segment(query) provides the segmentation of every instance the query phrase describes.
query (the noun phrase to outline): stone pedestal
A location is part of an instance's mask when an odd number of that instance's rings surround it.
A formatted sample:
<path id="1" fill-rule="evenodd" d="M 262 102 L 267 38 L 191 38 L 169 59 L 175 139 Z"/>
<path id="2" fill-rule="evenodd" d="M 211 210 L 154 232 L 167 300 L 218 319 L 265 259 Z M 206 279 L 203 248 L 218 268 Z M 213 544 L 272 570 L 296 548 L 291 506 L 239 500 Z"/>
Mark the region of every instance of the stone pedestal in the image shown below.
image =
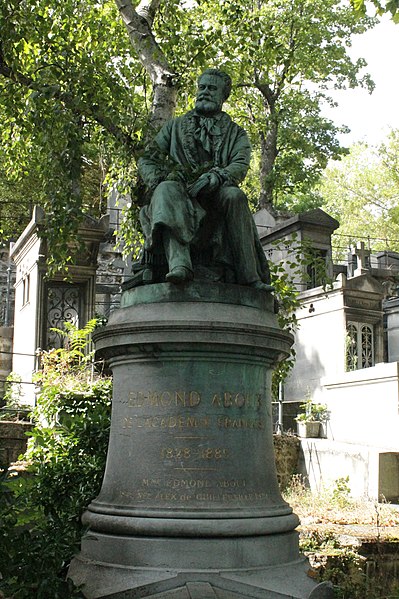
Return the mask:
<path id="1" fill-rule="evenodd" d="M 317 597 L 330 597 L 330 587 L 316 584 L 307 576 L 308 564 L 299 554 L 296 527 L 299 521 L 280 494 L 275 469 L 272 433 L 270 391 L 272 366 L 288 353 L 292 339 L 278 328 L 271 295 L 240 286 L 192 283 L 183 287 L 161 284 L 124 291 L 122 308 L 112 314 L 109 324 L 97 334 L 95 340 L 98 356 L 106 358 L 115 376 L 110 442 L 106 470 L 100 495 L 91 503 L 83 518 L 89 529 L 82 541 L 81 553 L 72 562 L 69 575 L 78 584 L 83 584 L 86 598 L 122 599 L 147 597 L 175 599 Z"/>

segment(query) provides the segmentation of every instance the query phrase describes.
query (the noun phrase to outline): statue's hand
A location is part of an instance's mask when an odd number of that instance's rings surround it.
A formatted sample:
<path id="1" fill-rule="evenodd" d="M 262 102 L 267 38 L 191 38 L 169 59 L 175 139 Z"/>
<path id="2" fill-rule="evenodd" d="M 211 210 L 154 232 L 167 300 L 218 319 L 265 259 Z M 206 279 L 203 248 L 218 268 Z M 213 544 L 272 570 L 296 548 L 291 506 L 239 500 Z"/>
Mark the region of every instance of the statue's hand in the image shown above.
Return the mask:
<path id="1" fill-rule="evenodd" d="M 180 171 L 173 171 L 167 176 L 166 180 L 169 181 L 176 181 L 180 182 L 184 184 L 185 182 L 185 178 L 184 174 Z"/>
<path id="2" fill-rule="evenodd" d="M 220 185 L 220 181 L 218 176 L 215 173 L 211 172 L 207 174 L 207 176 L 209 181 L 208 185 L 208 189 L 210 192 L 214 191 L 218 189 Z"/>
<path id="3" fill-rule="evenodd" d="M 191 197 L 196 197 L 200 192 L 204 192 L 209 193 L 217 190 L 220 185 L 220 181 L 218 177 L 215 173 L 210 172 L 202 175 L 187 189 Z"/>

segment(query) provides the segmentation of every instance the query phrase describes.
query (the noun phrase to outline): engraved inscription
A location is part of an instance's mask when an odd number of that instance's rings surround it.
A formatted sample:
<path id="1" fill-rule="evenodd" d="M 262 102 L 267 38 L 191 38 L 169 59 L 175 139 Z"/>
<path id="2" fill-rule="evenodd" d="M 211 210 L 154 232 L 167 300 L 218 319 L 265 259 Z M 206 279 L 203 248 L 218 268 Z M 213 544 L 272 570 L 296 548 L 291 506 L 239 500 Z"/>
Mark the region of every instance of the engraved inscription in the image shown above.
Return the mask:
<path id="1" fill-rule="evenodd" d="M 262 394 L 238 393 L 225 392 L 221 394 L 215 393 L 212 399 L 212 406 L 223 407 L 227 408 L 234 407 L 242 408 L 245 407 L 249 407 L 257 409 L 261 407 L 262 401 Z"/>
<path id="2" fill-rule="evenodd" d="M 168 487 L 168 488 L 189 490 L 194 489 L 209 489 L 215 486 L 222 489 L 241 489 L 246 487 L 247 483 L 246 479 L 231 479 L 214 481 L 209 479 L 196 479 L 191 478 L 187 479 L 169 478 L 164 479 L 158 478 L 143 478 L 141 482 L 142 486 L 147 488 L 160 487 Z"/>
<path id="3" fill-rule="evenodd" d="M 225 417 L 219 416 L 217 420 L 217 425 L 219 428 L 240 429 L 251 429 L 264 430 L 265 426 L 264 420 L 260 419 L 255 419 L 235 418 Z"/>
<path id="4" fill-rule="evenodd" d="M 255 477 L 251 469 L 245 471 L 246 478 L 239 478 L 242 473 L 235 466 L 241 463 L 236 452 L 250 440 L 250 447 L 261 447 L 263 431 L 267 428 L 267 417 L 263 409 L 267 399 L 266 394 L 246 390 L 239 386 L 213 388 L 207 392 L 203 389 L 195 390 L 171 389 L 165 385 L 166 389 L 157 391 L 139 390 L 131 391 L 120 399 L 125 408 L 120 421 L 121 435 L 129 436 L 132 448 L 144 448 L 147 464 L 151 461 L 151 469 L 139 465 L 137 485 L 133 488 L 124 490 L 130 500 L 151 507 L 172 506 L 176 508 L 189 506 L 190 502 L 204 507 L 208 504 L 226 504 L 230 508 L 258 504 L 267 496 L 263 492 L 263 482 Z"/>
<path id="5" fill-rule="evenodd" d="M 155 407 L 162 407 L 195 408 L 202 402 L 202 396 L 200 392 L 196 391 L 189 391 L 177 390 L 173 391 L 167 390 L 162 391 L 130 391 L 128 397 L 126 404 L 132 408 Z M 212 394 L 207 400 L 211 406 L 221 408 L 245 408 L 260 409 L 264 399 L 262 393 L 253 393 L 224 391 L 224 392 Z"/>
<path id="6" fill-rule="evenodd" d="M 139 428 L 154 429 L 176 429 L 180 430 L 195 429 L 209 429 L 212 424 L 212 418 L 208 415 L 201 417 L 180 415 L 176 416 L 144 416 L 134 415 L 123 418 L 122 428 L 127 429 Z M 225 416 L 218 416 L 216 422 L 218 429 L 240 429 L 265 430 L 265 421 L 262 419 L 240 418 L 233 418 Z"/>
<path id="7" fill-rule="evenodd" d="M 124 493 L 125 496 L 140 502 L 144 502 L 153 500 L 171 503 L 186 503 L 194 500 L 198 502 L 206 502 L 210 503 L 221 502 L 231 503 L 235 502 L 249 504 L 263 499 L 267 496 L 265 493 L 247 490 L 248 484 L 247 479 L 227 479 L 215 480 L 208 478 L 179 478 L 167 476 L 163 478 L 143 478 L 141 481 L 141 487 L 132 492 Z"/>
<path id="8" fill-rule="evenodd" d="M 145 487 L 152 487 L 154 486 L 159 487 L 161 484 L 161 479 L 157 478 L 159 479 L 142 479 L 142 485 Z"/>
<path id="9" fill-rule="evenodd" d="M 154 392 L 148 391 L 144 392 L 140 391 L 130 391 L 128 401 L 128 406 L 137 408 L 150 406 L 157 407 L 168 407 L 172 406 L 179 407 L 195 407 L 199 405 L 201 401 L 201 395 L 196 391 L 168 391 Z"/>
<path id="10" fill-rule="evenodd" d="M 162 459 L 183 460 L 193 459 L 214 460 L 228 459 L 230 456 L 229 451 L 225 448 L 191 448 L 187 447 L 181 448 L 173 448 L 165 447 L 161 449 L 160 455 Z"/>
<path id="11" fill-rule="evenodd" d="M 143 417 L 135 416 L 138 428 L 176 428 L 180 429 L 191 428 L 209 428 L 210 420 L 208 416 L 200 417 L 181 415 L 169 416 L 164 417 L 156 416 Z"/>
<path id="12" fill-rule="evenodd" d="M 260 492 L 222 493 L 210 490 L 194 492 L 193 495 L 177 490 L 160 490 L 153 492 L 139 490 L 132 492 L 122 492 L 121 495 L 129 499 L 133 499 L 137 501 L 144 502 L 151 500 L 160 500 L 168 502 L 188 502 L 193 500 L 209 502 L 236 502 L 248 504 L 252 502 L 261 500 L 267 497 L 266 493 Z"/>
<path id="13" fill-rule="evenodd" d="M 211 481 L 207 479 L 202 480 L 192 479 L 170 479 L 166 481 L 166 487 L 171 487 L 175 489 L 199 489 L 210 488 L 213 486 Z"/>

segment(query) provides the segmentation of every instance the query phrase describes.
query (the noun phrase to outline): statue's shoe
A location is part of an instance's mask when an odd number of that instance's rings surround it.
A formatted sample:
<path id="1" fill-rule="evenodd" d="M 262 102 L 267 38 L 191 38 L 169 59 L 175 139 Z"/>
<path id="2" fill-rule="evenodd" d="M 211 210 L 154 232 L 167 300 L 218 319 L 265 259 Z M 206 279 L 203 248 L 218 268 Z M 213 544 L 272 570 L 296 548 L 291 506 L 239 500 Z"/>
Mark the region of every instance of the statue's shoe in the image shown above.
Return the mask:
<path id="1" fill-rule="evenodd" d="M 267 292 L 271 292 L 274 291 L 275 288 L 271 285 L 265 283 L 260 280 L 258 280 L 250 284 L 250 287 L 263 291 Z"/>
<path id="2" fill-rule="evenodd" d="M 176 284 L 187 282 L 193 279 L 193 272 L 185 267 L 181 266 L 180 267 L 176 267 L 172 269 L 169 273 L 167 273 L 165 278 L 167 282 L 170 282 Z"/>

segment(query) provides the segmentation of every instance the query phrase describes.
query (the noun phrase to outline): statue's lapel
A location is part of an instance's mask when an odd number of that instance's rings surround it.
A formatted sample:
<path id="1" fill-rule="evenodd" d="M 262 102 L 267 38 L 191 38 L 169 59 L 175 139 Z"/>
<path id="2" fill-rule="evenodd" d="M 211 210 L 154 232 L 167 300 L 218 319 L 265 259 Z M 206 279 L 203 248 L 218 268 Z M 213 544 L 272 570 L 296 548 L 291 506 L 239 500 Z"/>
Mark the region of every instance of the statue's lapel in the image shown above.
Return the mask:
<path id="1" fill-rule="evenodd" d="M 196 151 L 196 146 L 197 142 L 195 139 L 196 124 L 195 115 L 194 111 L 190 111 L 183 117 L 181 122 L 182 140 L 183 150 L 187 161 L 190 166 L 194 169 L 196 169 L 198 165 L 198 155 Z"/>
<path id="2" fill-rule="evenodd" d="M 197 147 L 198 141 L 195 137 L 195 133 L 198 125 L 196 119 L 194 111 L 190 111 L 181 119 L 181 127 L 183 151 L 188 164 L 194 169 L 198 169 L 198 154 Z M 214 119 L 216 121 L 213 133 L 213 158 L 212 162 L 216 166 L 222 165 L 222 153 L 224 144 L 230 127 L 231 119 L 226 113 L 223 112 Z"/>
<path id="3" fill-rule="evenodd" d="M 213 161 L 216 166 L 222 166 L 222 160 L 221 156 L 224 143 L 226 139 L 231 119 L 226 113 L 222 112 L 217 118 L 217 124 L 215 128 L 215 132 L 213 140 L 213 148 L 214 156 Z"/>

